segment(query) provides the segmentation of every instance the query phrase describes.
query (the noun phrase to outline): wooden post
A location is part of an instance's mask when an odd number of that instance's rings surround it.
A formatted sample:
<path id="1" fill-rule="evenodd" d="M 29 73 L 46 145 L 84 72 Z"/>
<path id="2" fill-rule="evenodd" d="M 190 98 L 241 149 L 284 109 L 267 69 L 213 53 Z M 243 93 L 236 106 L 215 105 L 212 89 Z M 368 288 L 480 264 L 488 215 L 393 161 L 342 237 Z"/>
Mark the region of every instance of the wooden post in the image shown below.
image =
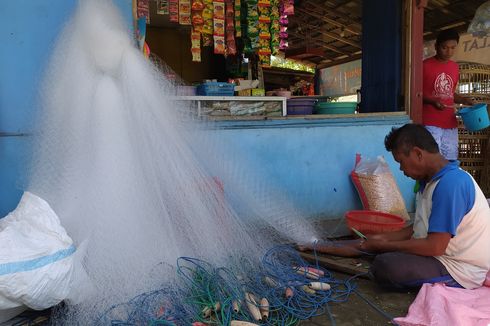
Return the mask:
<path id="1" fill-rule="evenodd" d="M 409 107 L 410 117 L 415 123 L 422 123 L 422 88 L 423 86 L 422 81 L 423 73 L 422 69 L 423 55 L 423 38 L 424 16 L 424 9 L 427 5 L 427 0 L 412 0 L 410 35 L 409 41 L 411 45 L 410 58 L 410 65 L 411 69 L 410 78 L 410 102 L 408 106 Z"/>

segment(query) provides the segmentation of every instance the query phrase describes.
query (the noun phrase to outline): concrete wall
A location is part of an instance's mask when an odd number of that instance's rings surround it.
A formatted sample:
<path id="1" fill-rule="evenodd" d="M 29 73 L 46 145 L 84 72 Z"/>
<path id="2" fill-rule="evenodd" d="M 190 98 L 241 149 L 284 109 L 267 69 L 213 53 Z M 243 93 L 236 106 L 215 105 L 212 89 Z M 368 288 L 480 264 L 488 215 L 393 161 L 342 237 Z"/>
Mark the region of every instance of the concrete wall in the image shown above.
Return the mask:
<path id="1" fill-rule="evenodd" d="M 28 124 L 37 104 L 38 87 L 42 77 L 43 70 L 50 55 L 55 41 L 63 26 L 73 13 L 77 4 L 76 0 L 18 0 L 14 1 L 1 1 L 0 16 L 0 150 L 0 216 L 4 215 L 14 208 L 20 198 L 22 191 L 18 186 L 19 174 L 22 169 L 20 163 L 27 151 L 26 144 L 23 134 L 29 133 Z M 128 26 L 132 26 L 132 0 L 114 0 L 128 22 Z"/>
<path id="2" fill-rule="evenodd" d="M 355 165 L 355 153 L 361 153 L 363 157 L 375 157 L 382 154 L 389 164 L 405 200 L 409 211 L 413 211 L 414 199 L 413 189 L 414 181 L 404 176 L 398 165 L 384 148 L 384 138 L 393 126 L 399 126 L 408 122 L 408 117 L 403 115 L 394 117 L 377 117 L 311 120 L 301 119 L 266 121 L 232 122 L 222 122 L 218 137 L 228 139 L 239 155 L 244 156 L 255 169 L 268 178 L 266 182 L 274 185 L 287 192 L 292 203 L 307 217 L 320 216 L 330 218 L 342 217 L 347 210 L 361 208 L 361 203 L 349 175 Z"/>

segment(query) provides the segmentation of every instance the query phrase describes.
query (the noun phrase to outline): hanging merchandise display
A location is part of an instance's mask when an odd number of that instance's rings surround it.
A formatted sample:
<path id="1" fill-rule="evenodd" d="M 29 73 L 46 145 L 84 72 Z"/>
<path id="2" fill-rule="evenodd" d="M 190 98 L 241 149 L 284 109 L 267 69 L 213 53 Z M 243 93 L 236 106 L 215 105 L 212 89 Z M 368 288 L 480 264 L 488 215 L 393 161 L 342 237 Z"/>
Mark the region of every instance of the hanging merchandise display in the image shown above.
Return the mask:
<path id="1" fill-rule="evenodd" d="M 160 15 L 165 15 L 169 14 L 169 1 L 167 0 L 157 0 L 157 8 L 156 13 Z"/>
<path id="2" fill-rule="evenodd" d="M 192 62 L 201 62 L 201 35 L 203 31 L 204 20 L 203 15 L 204 4 L 202 0 L 192 0 L 191 10 L 192 16 L 191 20 L 192 24 L 191 39 L 191 46 Z"/>
<path id="3" fill-rule="evenodd" d="M 193 62 L 201 62 L 201 47 L 213 46 L 213 53 L 227 56 L 231 56 L 243 53 L 250 58 L 258 58 L 260 64 L 264 66 L 271 66 L 271 55 L 277 54 L 279 50 L 285 50 L 288 46 L 287 40 L 288 36 L 287 28 L 289 16 L 294 14 L 294 0 L 157 0 L 157 10 L 159 14 L 169 13 L 170 22 L 176 22 L 182 25 L 191 25 L 191 50 Z M 148 4 L 148 0 L 143 1 Z"/>
<path id="4" fill-rule="evenodd" d="M 145 17 L 148 24 L 150 23 L 149 4 L 149 0 L 138 0 L 137 3 L 137 18 Z"/>
<path id="5" fill-rule="evenodd" d="M 259 17 L 258 12 L 258 4 L 257 0 L 245 0 L 247 10 L 246 11 L 246 39 L 244 52 L 247 53 L 253 52 L 257 52 L 259 45 L 259 38 L 258 21 Z"/>
<path id="6" fill-rule="evenodd" d="M 213 44 L 213 15 L 214 9 L 213 4 L 213 0 L 203 0 L 204 4 L 203 14 L 203 19 L 204 21 L 202 33 L 203 42 L 203 46 L 212 46 Z"/>
<path id="7" fill-rule="evenodd" d="M 281 0 L 280 7 L 280 16 L 279 20 L 280 26 L 279 36 L 280 40 L 279 47 L 280 50 L 286 50 L 288 47 L 288 41 L 287 43 L 288 35 L 287 29 L 288 23 L 288 16 L 294 15 L 294 0 Z"/>
<path id="8" fill-rule="evenodd" d="M 170 22 L 173 22 L 178 23 L 179 21 L 179 1 L 177 0 L 169 0 L 169 18 Z"/>
<path id="9" fill-rule="evenodd" d="M 241 23 L 241 0 L 234 0 L 234 6 L 235 32 L 235 36 L 238 38 L 242 36 Z"/>
<path id="10" fill-rule="evenodd" d="M 190 0 L 179 0 L 179 24 L 184 25 L 191 25 L 191 5 Z"/>
<path id="11" fill-rule="evenodd" d="M 280 16 L 279 9 L 279 0 L 271 0 L 270 19 L 271 19 L 270 26 L 270 33 L 271 37 L 270 42 L 271 53 L 272 55 L 276 55 L 278 51 L 280 42 L 279 34 L 280 30 L 280 25 L 279 20 Z"/>
<path id="12" fill-rule="evenodd" d="M 192 28 L 194 32 L 202 33 L 203 29 L 204 20 L 203 18 L 203 14 L 204 4 L 202 0 L 192 0 L 192 4 L 191 8 L 192 16 L 191 20 L 192 22 Z"/>
<path id="13" fill-rule="evenodd" d="M 259 47 L 258 52 L 259 56 L 259 60 L 261 64 L 266 66 L 270 66 L 270 57 L 271 53 L 270 42 L 271 38 L 270 29 L 270 24 L 271 20 L 270 15 L 270 7 L 271 5 L 270 0 L 259 0 L 258 4 L 259 20 L 258 28 L 259 30 Z"/>
<path id="14" fill-rule="evenodd" d="M 223 0 L 213 0 L 213 30 L 214 52 L 216 54 L 225 54 L 225 4 Z"/>
<path id="15" fill-rule="evenodd" d="M 192 61 L 195 62 L 201 62 L 201 33 L 195 31 L 191 31 L 191 47 Z"/>
<path id="16" fill-rule="evenodd" d="M 225 21 L 226 25 L 225 29 L 226 35 L 226 55 L 237 55 L 237 49 L 235 39 L 235 32 L 234 21 L 235 17 L 234 12 L 234 4 L 233 0 L 225 0 Z"/>

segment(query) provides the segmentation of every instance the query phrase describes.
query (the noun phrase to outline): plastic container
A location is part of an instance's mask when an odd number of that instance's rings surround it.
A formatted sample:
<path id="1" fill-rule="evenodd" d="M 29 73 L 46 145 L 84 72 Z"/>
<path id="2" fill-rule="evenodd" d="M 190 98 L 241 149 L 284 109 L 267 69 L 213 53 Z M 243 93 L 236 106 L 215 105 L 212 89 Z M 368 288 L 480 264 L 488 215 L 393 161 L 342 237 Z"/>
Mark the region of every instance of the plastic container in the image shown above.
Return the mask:
<path id="1" fill-rule="evenodd" d="M 201 84 L 197 86 L 197 95 L 212 96 L 233 96 L 234 94 L 234 90 L 235 84 L 231 83 L 219 82 L 206 82 L 208 83 Z"/>
<path id="2" fill-rule="evenodd" d="M 287 100 L 287 114 L 290 115 L 309 115 L 313 114 L 313 112 L 314 106 L 317 101 L 316 99 L 300 98 L 293 98 Z"/>
<path id="3" fill-rule="evenodd" d="M 313 105 L 297 105 L 289 106 L 288 104 L 287 109 L 287 115 L 309 115 L 313 114 Z"/>
<path id="4" fill-rule="evenodd" d="M 401 229 L 405 226 L 405 222 L 403 218 L 392 214 L 377 211 L 363 210 L 354 210 L 346 212 L 345 217 L 347 224 L 349 228 L 354 228 L 362 233 L 367 234 L 379 233 L 396 231 Z"/>
<path id="5" fill-rule="evenodd" d="M 316 114 L 354 114 L 357 107 L 357 102 L 320 102 L 316 104 Z"/>
<path id="6" fill-rule="evenodd" d="M 487 106 L 485 103 L 481 103 L 475 105 L 471 107 L 462 108 L 458 113 L 461 117 L 465 126 L 468 131 L 476 131 L 481 130 L 490 126 L 489 115 L 488 116 Z"/>
<path id="7" fill-rule="evenodd" d="M 194 86 L 178 86 L 176 87 L 177 95 L 182 96 L 195 96 L 196 94 L 196 87 Z"/>

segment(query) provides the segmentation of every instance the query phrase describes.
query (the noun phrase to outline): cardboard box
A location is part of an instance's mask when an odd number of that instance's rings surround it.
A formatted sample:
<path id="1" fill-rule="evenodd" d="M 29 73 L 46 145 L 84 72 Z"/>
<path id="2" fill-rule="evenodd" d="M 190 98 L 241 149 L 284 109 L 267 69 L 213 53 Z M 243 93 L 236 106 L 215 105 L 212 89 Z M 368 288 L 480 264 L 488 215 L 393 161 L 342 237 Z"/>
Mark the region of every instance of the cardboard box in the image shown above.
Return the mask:
<path id="1" fill-rule="evenodd" d="M 240 90 L 237 92 L 237 96 L 252 96 L 252 90 L 250 89 L 246 89 L 244 90 Z"/>

